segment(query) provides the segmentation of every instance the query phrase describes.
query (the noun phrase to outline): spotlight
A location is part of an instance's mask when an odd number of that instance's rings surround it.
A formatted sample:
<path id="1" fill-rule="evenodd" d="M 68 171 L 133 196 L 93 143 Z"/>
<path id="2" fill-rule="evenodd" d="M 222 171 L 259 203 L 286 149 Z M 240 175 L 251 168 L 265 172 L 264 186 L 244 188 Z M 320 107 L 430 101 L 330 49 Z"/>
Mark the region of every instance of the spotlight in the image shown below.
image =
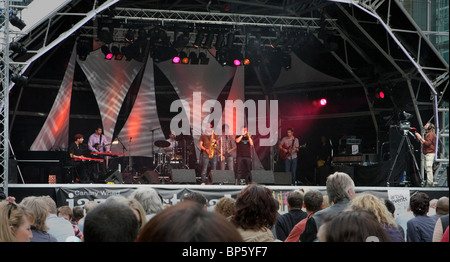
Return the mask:
<path id="1" fill-rule="evenodd" d="M 109 44 L 113 42 L 113 37 L 111 31 L 108 29 L 101 29 L 98 34 L 98 39 L 106 44 Z"/>
<path id="2" fill-rule="evenodd" d="M 243 61 L 244 66 L 246 66 L 250 64 L 250 60 L 247 58 L 246 57 Z"/>
<path id="3" fill-rule="evenodd" d="M 212 48 L 212 43 L 214 39 L 214 35 L 213 33 L 209 33 L 207 37 L 203 46 L 204 48 L 208 49 Z"/>
<path id="4" fill-rule="evenodd" d="M 223 33 L 219 33 L 217 36 L 216 40 L 216 44 L 214 45 L 217 50 L 221 48 L 224 44 L 224 35 Z"/>
<path id="5" fill-rule="evenodd" d="M 76 46 L 78 56 L 81 61 L 85 61 L 87 57 L 87 56 L 92 50 L 92 39 L 85 37 L 80 37 L 77 41 L 77 48 Z"/>
<path id="6" fill-rule="evenodd" d="M 189 42 L 189 34 L 183 33 L 181 35 L 177 36 L 175 34 L 176 40 L 175 38 L 173 45 L 171 45 L 175 48 L 182 48 L 186 46 Z"/>
<path id="7" fill-rule="evenodd" d="M 25 53 L 26 55 L 27 50 L 21 43 L 15 42 L 11 42 L 10 45 L 10 49 L 14 52 L 18 54 L 20 56 L 24 55 Z"/>
<path id="8" fill-rule="evenodd" d="M 112 59 L 114 55 L 113 54 L 110 50 L 106 45 L 103 45 L 101 48 L 101 50 L 105 56 L 105 59 L 110 60 Z"/>
<path id="9" fill-rule="evenodd" d="M 233 64 L 236 66 L 240 66 L 241 65 L 241 61 L 238 59 L 234 59 Z"/>
<path id="10" fill-rule="evenodd" d="M 115 58 L 115 60 L 122 60 L 123 56 L 123 55 L 120 51 L 119 47 L 115 46 L 112 46 L 111 49 L 111 51 Z"/>
<path id="11" fill-rule="evenodd" d="M 379 91 L 378 93 L 377 91 L 376 98 L 379 99 L 384 99 L 385 97 L 385 93 L 383 91 Z"/>
<path id="12" fill-rule="evenodd" d="M 327 103 L 327 99 L 323 98 L 319 100 L 319 104 L 322 106 L 325 106 Z"/>
<path id="13" fill-rule="evenodd" d="M 195 40 L 193 44 L 194 47 L 199 48 L 201 45 L 203 41 L 204 35 L 204 33 L 203 32 L 199 32 L 197 35 Z"/>
<path id="14" fill-rule="evenodd" d="M 125 41 L 129 43 L 133 43 L 134 41 L 134 35 L 135 35 L 133 30 L 129 29 L 128 29 L 125 35 Z"/>
<path id="15" fill-rule="evenodd" d="M 196 53 L 194 52 L 190 52 L 189 56 L 190 64 L 199 64 L 199 59 Z"/>
<path id="16" fill-rule="evenodd" d="M 221 49 L 216 52 L 216 59 L 221 66 L 223 66 L 227 65 L 227 53 L 228 53 L 225 49 Z"/>
<path id="17" fill-rule="evenodd" d="M 27 25 L 14 13 L 16 12 L 12 12 L 11 14 L 10 12 L 10 16 L 9 19 L 11 24 L 16 27 L 20 29 L 21 30 Z"/>
<path id="18" fill-rule="evenodd" d="M 182 59 L 178 56 L 175 56 L 174 58 L 173 56 L 172 63 L 177 64 L 179 64 L 181 60 Z"/>
<path id="19" fill-rule="evenodd" d="M 28 77 L 22 75 L 14 74 L 16 73 L 12 74 L 11 73 L 10 80 L 13 82 L 17 85 L 19 86 L 23 86 L 27 84 L 28 80 Z"/>
<path id="20" fill-rule="evenodd" d="M 200 63 L 202 65 L 207 65 L 209 63 L 209 59 L 206 54 L 207 53 L 201 52 L 198 57 L 199 57 Z"/>

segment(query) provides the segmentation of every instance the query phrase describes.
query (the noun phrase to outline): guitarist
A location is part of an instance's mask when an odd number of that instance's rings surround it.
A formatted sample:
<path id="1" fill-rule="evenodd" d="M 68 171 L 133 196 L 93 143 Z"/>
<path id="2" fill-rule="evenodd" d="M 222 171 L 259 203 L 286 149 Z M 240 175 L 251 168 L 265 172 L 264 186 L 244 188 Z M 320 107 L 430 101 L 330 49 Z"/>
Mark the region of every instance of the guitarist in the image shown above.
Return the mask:
<path id="1" fill-rule="evenodd" d="M 287 131 L 287 136 L 283 137 L 280 142 L 279 145 L 280 150 L 280 154 L 285 160 L 285 172 L 291 172 L 292 174 L 292 179 L 291 184 L 295 186 L 296 180 L 297 158 L 297 151 L 298 153 L 300 147 L 299 145 L 299 141 L 298 139 L 294 137 L 294 129 L 292 128 L 288 128 Z"/>
<path id="2" fill-rule="evenodd" d="M 96 152 L 111 153 L 110 149 L 110 145 L 108 141 L 105 136 L 105 135 L 102 134 L 102 129 L 101 127 L 97 127 L 94 131 L 94 133 L 90 135 L 88 142 L 88 147 L 91 152 Z M 106 161 L 102 161 L 104 162 L 98 162 L 94 163 L 94 165 L 91 170 L 92 175 L 94 182 L 95 180 L 96 183 L 100 176 L 102 176 L 106 174 Z M 94 158 L 98 158 L 105 159 L 105 157 L 103 156 L 97 156 Z"/>

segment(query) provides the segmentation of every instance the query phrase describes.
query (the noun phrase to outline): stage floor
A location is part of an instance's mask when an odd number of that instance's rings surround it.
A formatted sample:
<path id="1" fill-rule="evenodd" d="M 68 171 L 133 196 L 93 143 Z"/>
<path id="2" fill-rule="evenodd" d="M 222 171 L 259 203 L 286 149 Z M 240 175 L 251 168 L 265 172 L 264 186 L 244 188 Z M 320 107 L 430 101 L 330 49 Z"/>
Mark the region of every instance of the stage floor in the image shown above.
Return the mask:
<path id="1" fill-rule="evenodd" d="M 181 201 L 183 195 L 189 192 L 198 192 L 203 194 L 208 200 L 208 210 L 212 210 L 217 202 L 222 197 L 236 197 L 246 185 L 209 185 L 187 184 L 9 184 L 8 189 L 8 194 L 15 197 L 17 202 L 28 196 L 35 196 L 48 195 L 55 199 L 57 206 L 67 205 L 71 207 L 83 205 L 90 201 L 102 202 L 107 198 L 111 196 L 121 196 L 128 197 L 135 189 L 143 187 L 151 187 L 158 191 L 164 200 L 165 204 L 173 205 Z M 357 195 L 364 193 L 369 193 L 382 198 L 394 200 L 401 202 L 409 201 L 409 196 L 418 191 L 426 193 L 430 196 L 430 199 L 439 198 L 443 196 L 449 196 L 449 192 L 448 187 L 356 187 L 355 191 Z M 306 190 L 317 190 L 326 195 L 326 186 L 293 186 L 265 185 L 272 190 L 274 198 L 279 202 L 280 206 L 279 211 L 283 213 L 287 212 L 287 197 L 291 191 L 301 189 Z"/>

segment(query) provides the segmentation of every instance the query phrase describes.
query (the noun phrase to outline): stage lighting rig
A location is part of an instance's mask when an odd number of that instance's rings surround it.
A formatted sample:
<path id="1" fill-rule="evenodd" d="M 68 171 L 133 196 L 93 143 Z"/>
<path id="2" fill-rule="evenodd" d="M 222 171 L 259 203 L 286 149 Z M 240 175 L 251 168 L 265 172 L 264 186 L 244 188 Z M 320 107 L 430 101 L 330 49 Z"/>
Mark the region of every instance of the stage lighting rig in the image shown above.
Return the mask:
<path id="1" fill-rule="evenodd" d="M 200 63 L 201 65 L 205 65 L 209 64 L 209 59 L 206 54 L 207 53 L 201 52 L 200 51 L 198 58 L 199 56 Z"/>
<path id="2" fill-rule="evenodd" d="M 99 30 L 98 37 L 98 39 L 106 44 L 111 44 L 113 41 L 113 37 L 112 30 L 107 28 L 101 28 L 103 29 Z"/>
<path id="3" fill-rule="evenodd" d="M 18 54 L 20 56 L 21 56 L 27 53 L 27 51 L 26 47 L 24 47 L 21 43 L 17 42 L 11 42 L 10 45 L 10 49 L 14 52 Z"/>
<path id="4" fill-rule="evenodd" d="M 28 81 L 28 77 L 27 76 L 19 75 L 15 73 L 14 73 L 10 75 L 10 80 L 16 84 L 18 86 L 24 86 L 26 85 Z"/>
<path id="5" fill-rule="evenodd" d="M 196 53 L 192 51 L 192 52 L 189 53 L 189 56 L 190 64 L 199 64 L 200 60 Z"/>
<path id="6" fill-rule="evenodd" d="M 114 55 L 113 54 L 110 50 L 108 46 L 104 45 L 101 48 L 101 50 L 105 56 L 105 59 L 110 60 L 112 59 Z"/>
<path id="7" fill-rule="evenodd" d="M 10 13 L 9 20 L 12 25 L 22 30 L 26 25 L 17 15 L 16 11 L 10 11 Z"/>
<path id="8" fill-rule="evenodd" d="M 198 32 L 194 42 L 193 45 L 193 46 L 197 48 L 201 47 L 202 41 L 203 43 L 204 35 L 205 35 L 204 32 Z"/>

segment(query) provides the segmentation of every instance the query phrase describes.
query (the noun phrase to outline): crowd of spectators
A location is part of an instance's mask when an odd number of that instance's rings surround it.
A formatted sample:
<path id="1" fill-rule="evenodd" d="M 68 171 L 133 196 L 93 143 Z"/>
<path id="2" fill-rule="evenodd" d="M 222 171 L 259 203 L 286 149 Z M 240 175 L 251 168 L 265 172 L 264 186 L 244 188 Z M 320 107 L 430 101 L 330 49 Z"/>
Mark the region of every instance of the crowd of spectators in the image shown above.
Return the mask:
<path id="1" fill-rule="evenodd" d="M 81 207 L 57 206 L 55 201 L 49 196 L 29 196 L 16 203 L 14 197 L 3 196 L 0 200 L 0 242 L 192 242 L 380 242 L 448 242 L 448 196 L 432 201 L 426 193 L 418 192 L 411 195 L 409 208 L 411 216 L 394 217 L 395 207 L 392 202 L 368 193 L 356 194 L 353 180 L 345 173 L 337 172 L 327 177 L 325 195 L 317 190 L 297 190 L 290 192 L 287 198 L 288 213 L 279 214 L 279 203 L 273 196 L 272 190 L 260 184 L 249 184 L 235 198 L 223 197 L 215 205 L 213 211 L 208 211 L 208 202 L 205 196 L 197 192 L 192 192 L 184 195 L 181 202 L 172 206 L 165 205 L 160 194 L 153 187 L 139 187 L 129 197 L 113 196 L 100 203 L 92 201 Z"/>

